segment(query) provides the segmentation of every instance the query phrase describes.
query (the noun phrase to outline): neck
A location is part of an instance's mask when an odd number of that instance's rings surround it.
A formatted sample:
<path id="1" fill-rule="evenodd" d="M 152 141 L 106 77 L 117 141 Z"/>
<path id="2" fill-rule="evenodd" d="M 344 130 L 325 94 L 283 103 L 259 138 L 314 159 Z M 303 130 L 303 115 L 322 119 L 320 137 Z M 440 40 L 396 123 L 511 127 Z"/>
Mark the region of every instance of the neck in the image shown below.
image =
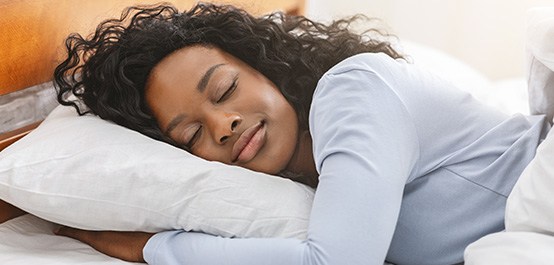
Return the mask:
<path id="1" fill-rule="evenodd" d="M 308 185 L 315 188 L 318 182 L 318 174 L 316 170 L 315 163 L 313 157 L 312 144 L 312 140 L 309 131 L 304 131 L 299 134 L 297 145 L 296 149 L 291 160 L 286 168 L 286 170 L 293 173 L 297 177 L 291 177 L 292 180 L 300 182 Z"/>

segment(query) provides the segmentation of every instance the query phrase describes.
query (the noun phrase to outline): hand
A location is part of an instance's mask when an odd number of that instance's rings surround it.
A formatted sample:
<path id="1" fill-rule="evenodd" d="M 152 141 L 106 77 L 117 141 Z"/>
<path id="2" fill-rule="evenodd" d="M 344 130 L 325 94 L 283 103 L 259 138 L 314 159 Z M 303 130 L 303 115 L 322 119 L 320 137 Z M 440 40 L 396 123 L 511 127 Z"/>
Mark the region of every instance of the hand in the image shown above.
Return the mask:
<path id="1" fill-rule="evenodd" d="M 27 213 L 20 209 L 2 200 L 0 200 L 0 224 L 4 222 L 20 216 Z"/>
<path id="2" fill-rule="evenodd" d="M 143 249 L 149 239 L 154 235 L 153 233 L 137 232 L 126 232 L 104 231 L 89 231 L 61 226 L 61 227 L 53 232 L 57 235 L 65 236 L 73 238 L 83 242 L 89 245 L 95 249 L 109 256 L 132 262 L 145 262 L 143 256 Z"/>

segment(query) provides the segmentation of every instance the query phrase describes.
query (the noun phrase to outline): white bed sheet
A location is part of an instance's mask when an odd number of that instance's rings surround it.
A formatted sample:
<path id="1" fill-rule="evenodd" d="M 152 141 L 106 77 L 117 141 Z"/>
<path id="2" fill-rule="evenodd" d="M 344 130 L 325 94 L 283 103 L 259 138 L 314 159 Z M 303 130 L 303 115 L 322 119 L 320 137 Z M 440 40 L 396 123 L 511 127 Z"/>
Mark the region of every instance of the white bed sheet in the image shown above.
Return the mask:
<path id="1" fill-rule="evenodd" d="M 484 237 L 472 244 L 466 249 L 464 257 L 466 265 L 492 265 L 496 264 L 509 265 L 519 265 L 524 264 L 541 265 L 554 264 L 554 236 L 531 232 L 498 232 Z"/>
<path id="2" fill-rule="evenodd" d="M 10 220 L 0 225 L 0 264 L 5 265 L 28 265 L 32 264 L 51 265 L 72 265 L 76 264 L 99 265 L 119 265 L 142 264 L 144 263 L 132 263 L 109 257 L 95 250 L 86 244 L 70 238 L 54 235 L 52 232 L 56 225 L 28 214 L 23 216 Z"/>

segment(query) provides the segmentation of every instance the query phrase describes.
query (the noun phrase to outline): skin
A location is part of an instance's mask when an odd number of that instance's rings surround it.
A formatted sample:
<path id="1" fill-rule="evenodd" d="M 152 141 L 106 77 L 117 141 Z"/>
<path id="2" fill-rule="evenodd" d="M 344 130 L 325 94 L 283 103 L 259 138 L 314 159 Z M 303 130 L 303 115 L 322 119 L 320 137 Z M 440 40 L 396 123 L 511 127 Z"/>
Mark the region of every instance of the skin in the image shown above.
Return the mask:
<path id="1" fill-rule="evenodd" d="M 18 208 L 8 203 L 1 200 L 0 201 L 0 224 L 4 222 L 22 215 L 26 213 L 25 212 Z"/>
<path id="2" fill-rule="evenodd" d="M 298 154 L 299 137 L 298 120 L 295 111 L 273 83 L 260 73 L 242 61 L 218 48 L 197 45 L 178 50 L 165 58 L 155 67 L 150 75 L 146 91 L 146 99 L 162 131 L 177 143 L 190 149 L 193 154 L 208 160 L 221 162 L 271 174 L 277 174 L 284 169 L 295 168 L 303 168 L 305 161 L 301 158 L 311 157 L 311 153 Z M 237 157 L 233 150 L 242 134 L 261 123 L 259 133 L 242 152 L 247 153 Z"/>
<path id="3" fill-rule="evenodd" d="M 277 174 L 285 170 L 298 173 L 303 177 L 296 180 L 312 186 L 317 186 L 317 175 L 312 153 L 310 132 L 299 131 L 297 116 L 293 108 L 270 80 L 244 62 L 216 47 L 196 45 L 180 49 L 163 59 L 151 72 L 146 89 L 146 101 L 158 122 L 159 127 L 174 141 L 198 156 L 211 161 L 217 161 L 271 174 Z M 133 262 L 144 262 L 142 251 L 146 243 L 155 234 L 135 232 L 88 231 L 66 227 L 61 227 L 54 233 L 74 238 L 90 245 L 97 250 L 110 256 Z"/>

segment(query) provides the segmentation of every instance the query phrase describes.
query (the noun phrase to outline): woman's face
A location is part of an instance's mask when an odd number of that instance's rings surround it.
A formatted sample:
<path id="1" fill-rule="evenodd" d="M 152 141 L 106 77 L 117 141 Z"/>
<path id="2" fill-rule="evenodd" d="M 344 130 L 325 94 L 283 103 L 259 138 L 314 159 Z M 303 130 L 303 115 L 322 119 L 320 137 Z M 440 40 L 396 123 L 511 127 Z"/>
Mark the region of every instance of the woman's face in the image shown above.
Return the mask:
<path id="1" fill-rule="evenodd" d="M 163 132 L 180 145 L 187 146 L 193 154 L 211 161 L 216 161 L 239 166 L 266 173 L 275 174 L 286 168 L 294 154 L 298 139 L 298 124 L 296 112 L 273 83 L 247 64 L 216 47 L 192 46 L 178 50 L 165 58 L 151 71 L 146 90 L 146 100 Z"/>

